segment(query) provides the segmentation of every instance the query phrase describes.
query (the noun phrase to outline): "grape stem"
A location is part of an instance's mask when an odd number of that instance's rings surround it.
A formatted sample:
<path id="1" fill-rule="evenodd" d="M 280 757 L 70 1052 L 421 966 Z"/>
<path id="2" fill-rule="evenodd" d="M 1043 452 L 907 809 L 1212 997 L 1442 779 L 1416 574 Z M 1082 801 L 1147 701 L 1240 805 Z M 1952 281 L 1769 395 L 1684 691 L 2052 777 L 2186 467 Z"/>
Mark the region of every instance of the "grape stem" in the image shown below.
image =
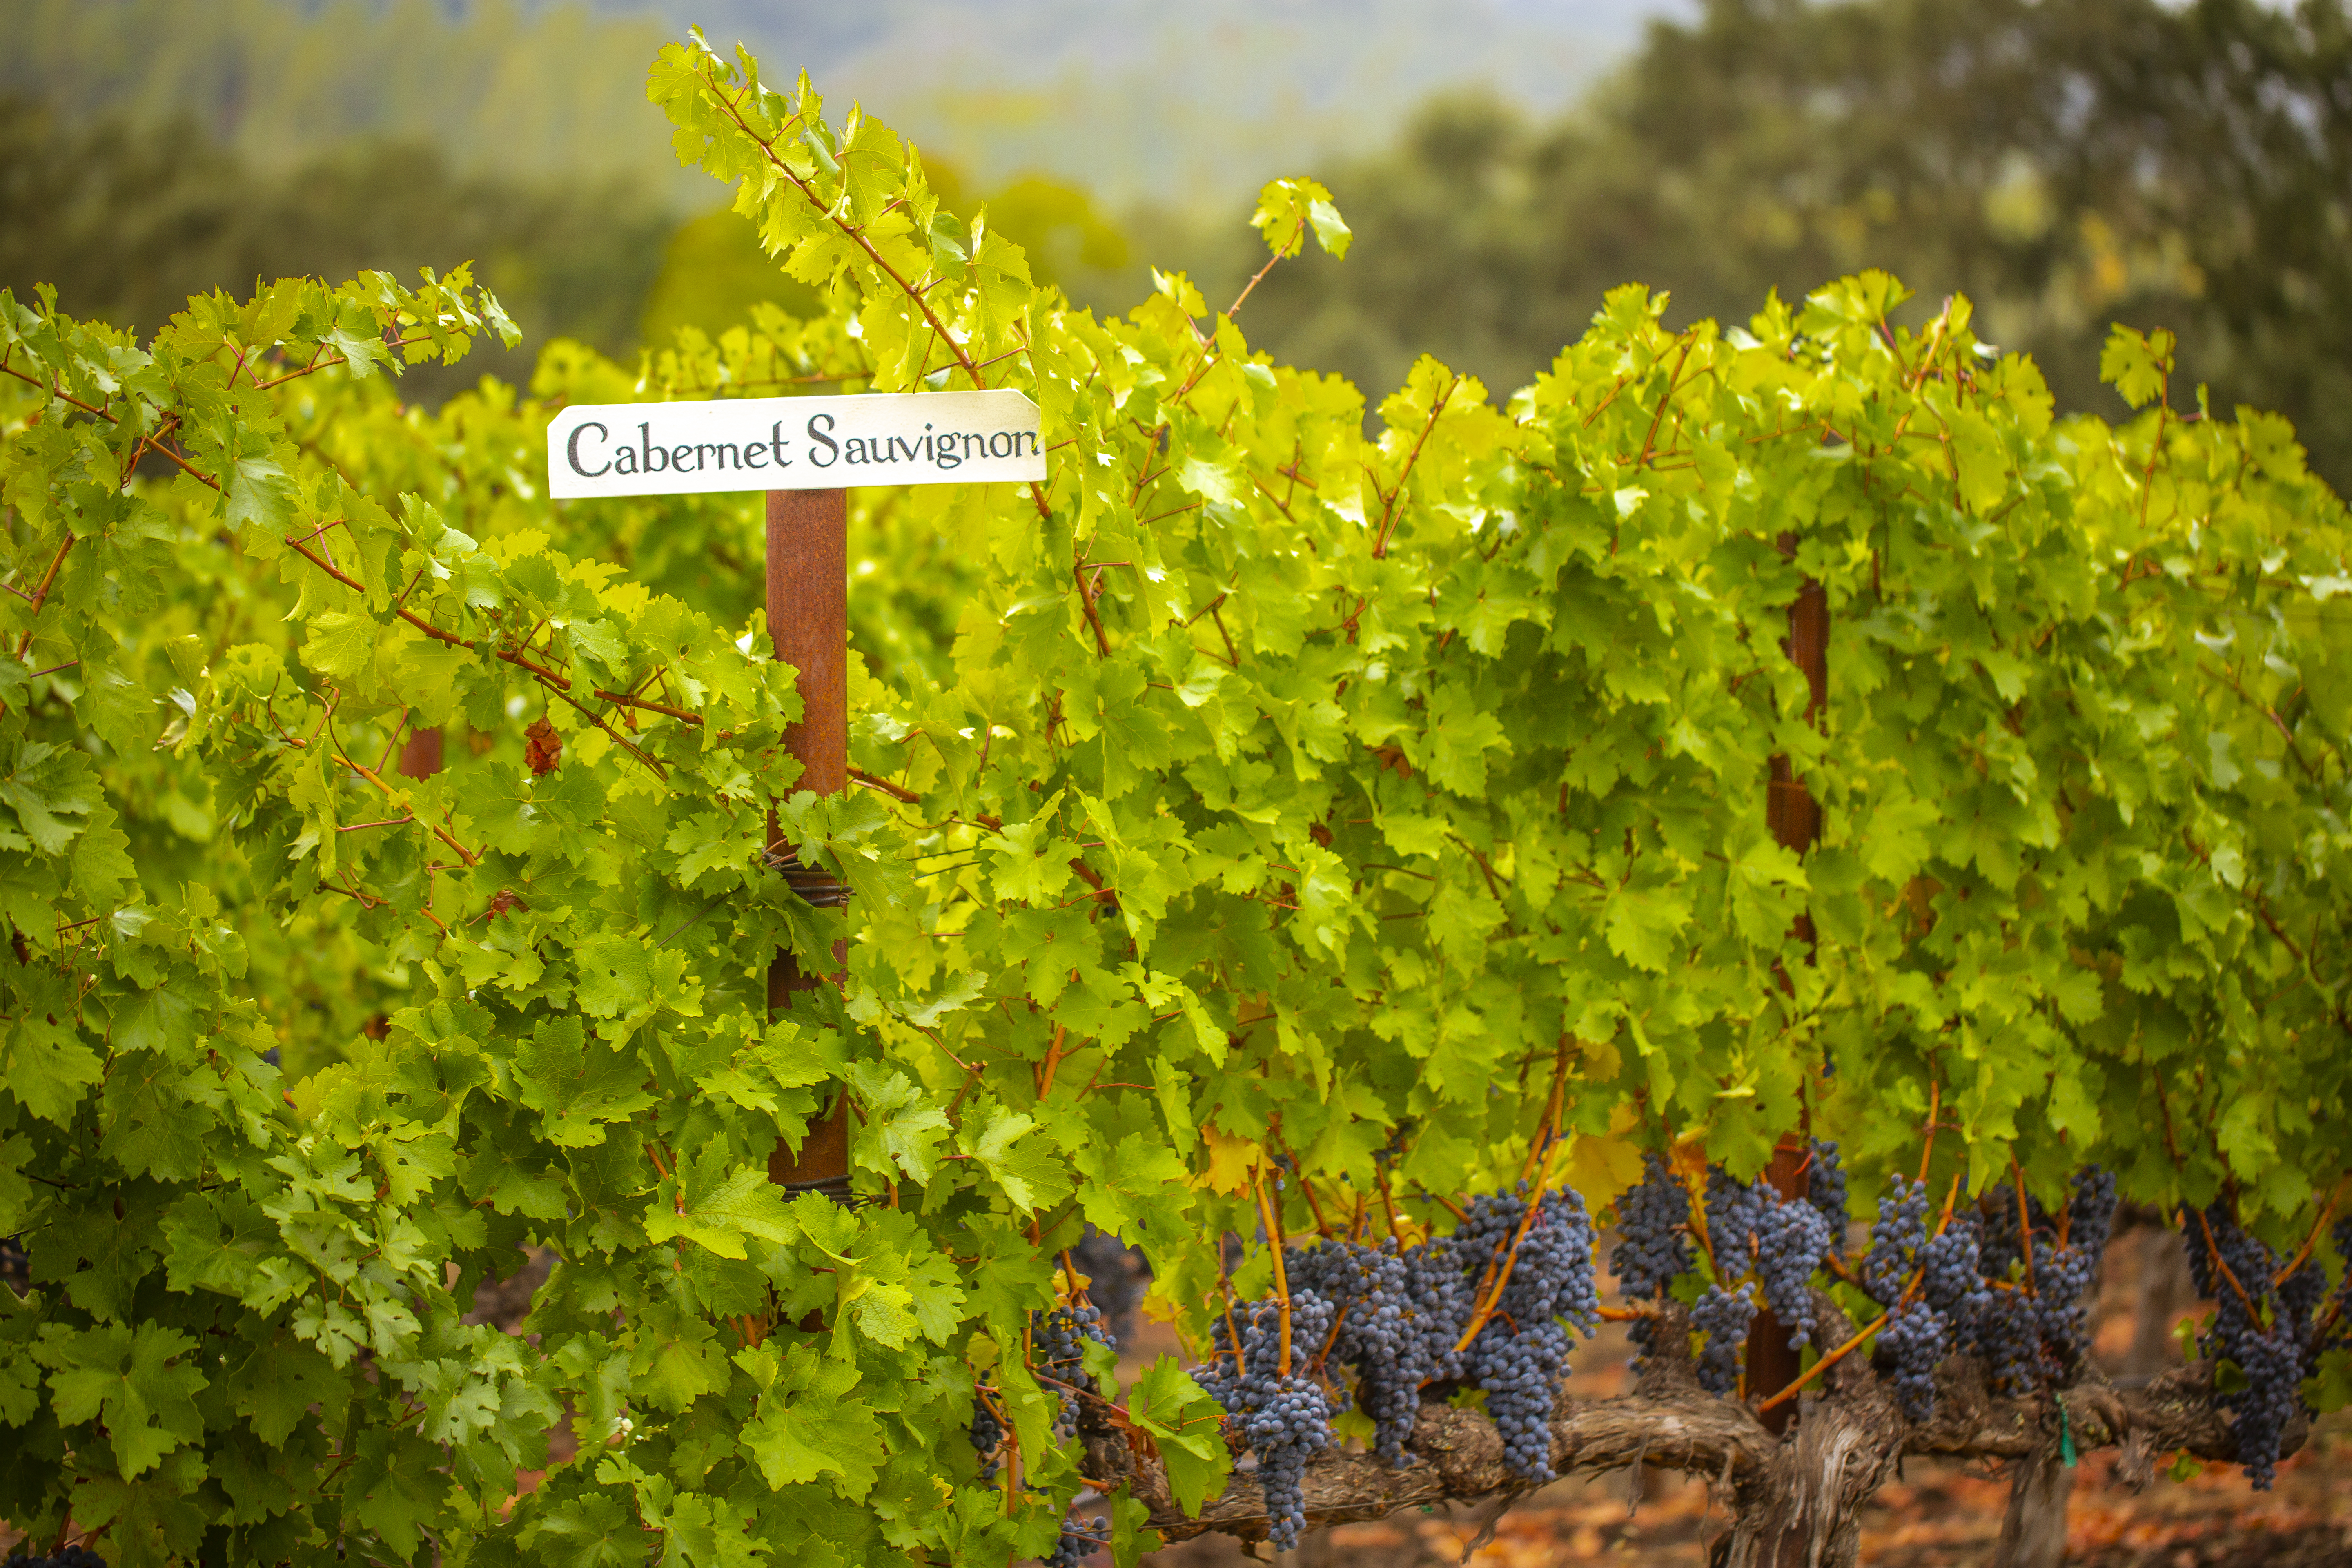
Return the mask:
<path id="1" fill-rule="evenodd" d="M 1303 1164 L 1285 1144 L 1282 1152 L 1289 1160 L 1293 1174 L 1299 1183 L 1308 1208 L 1313 1217 L 1318 1237 L 1325 1240 L 1330 1239 L 1333 1234 L 1327 1221 L 1311 1182 L 1306 1175 Z M 1278 1112 L 1271 1124 L 1270 1136 L 1280 1143 L 1280 1121 Z"/>
<path id="2" fill-rule="evenodd" d="M 1313 1373 L 1319 1375 L 1335 1346 L 1349 1312 L 1353 1303 L 1342 1307 L 1335 1315 L 1332 1326 L 1310 1369 Z"/>
<path id="3" fill-rule="evenodd" d="M 1278 1210 L 1267 1195 L 1262 1167 L 1254 1176 L 1254 1191 L 1265 1225 L 1271 1249 L 1280 1326 L 1278 1375 L 1289 1376 L 1292 1347 L 1292 1314 L 1284 1253 L 1285 1245 L 1280 1226 Z M 1240 1365 L 1241 1346 L 1237 1340 L 1235 1345 L 1237 1369 Z"/>
<path id="4" fill-rule="evenodd" d="M 2021 1168 L 2012 1155 L 2011 1162 L 2013 1185 L 2017 1202 L 2017 1221 L 2020 1236 L 2020 1245 L 2024 1271 L 2023 1279 L 2028 1296 L 2039 1295 L 2034 1285 L 2034 1268 L 2030 1217 Z"/>
<path id="5" fill-rule="evenodd" d="M 1104 1396 L 1098 1390 L 1081 1384 L 1073 1384 L 1033 1369 L 1033 1376 L 1040 1383 L 1069 1390 L 1083 1398 L 1092 1401 L 1118 1417 L 1119 1426 L 1133 1430 L 1128 1408 Z"/>
<path id="6" fill-rule="evenodd" d="M 1459 1223 L 1466 1222 L 1467 1217 L 1464 1210 L 1445 1197 L 1423 1188 L 1416 1188 L 1415 1194 L 1445 1209 Z"/>
<path id="7" fill-rule="evenodd" d="M 1928 1176 L 1935 1136 L 1939 1121 L 1940 1104 L 1940 1083 L 1931 1076 L 1930 1084 L 1930 1103 L 1925 1136 L 1919 1180 L 1924 1184 Z"/>
<path id="8" fill-rule="evenodd" d="M 2319 1237 L 2326 1229 L 2342 1200 L 2347 1185 L 2352 1185 L 2352 1174 L 2348 1174 L 2340 1180 L 2304 1242 L 2291 1258 L 2277 1270 L 2273 1279 L 2273 1285 L 2282 1284 L 2308 1260 Z"/>
<path id="9" fill-rule="evenodd" d="M 1531 1148 L 1519 1173 L 1519 1179 L 1523 1184 L 1535 1176 L 1537 1163 L 1547 1156 L 1553 1140 L 1557 1135 L 1557 1125 L 1563 1100 L 1565 1074 L 1568 1063 L 1568 1037 L 1564 1030 L 1557 1046 L 1551 1080 L 1542 1118 L 1543 1135 L 1531 1142 Z"/>
<path id="10" fill-rule="evenodd" d="M 1376 1185 L 1381 1198 L 1385 1215 L 1391 1238 L 1402 1247 L 1406 1244 L 1396 1212 L 1393 1197 L 1384 1171 L 1376 1163 L 1374 1169 Z"/>
<path id="11" fill-rule="evenodd" d="M 1822 1357 L 1781 1390 L 1761 1403 L 1758 1408 L 1759 1415 L 1776 1408 L 1794 1398 L 1819 1376 L 1863 1344 L 1884 1327 L 1893 1313 L 1891 1309 L 1841 1345 Z M 1910 1299 L 1907 1290 L 1904 1300 Z"/>
<path id="12" fill-rule="evenodd" d="M 2208 1249 L 2209 1256 L 2215 1267 L 2238 1295 L 2252 1318 L 2259 1324 L 2262 1316 L 2244 1287 L 2220 1251 L 2210 1223 L 2203 1209 L 2194 1210 Z"/>
<path id="13" fill-rule="evenodd" d="M 1526 1211 L 1506 1248 L 1489 1267 L 1490 1284 L 1454 1348 L 1457 1352 L 1465 1351 L 1492 1317 L 1514 1270 L 1519 1249 L 1540 1210 L 1550 1172 L 1549 1153 L 1555 1142 L 1549 1127 L 1542 1147 L 1544 1156 L 1538 1167 L 1538 1179 L 1528 1198 Z"/>

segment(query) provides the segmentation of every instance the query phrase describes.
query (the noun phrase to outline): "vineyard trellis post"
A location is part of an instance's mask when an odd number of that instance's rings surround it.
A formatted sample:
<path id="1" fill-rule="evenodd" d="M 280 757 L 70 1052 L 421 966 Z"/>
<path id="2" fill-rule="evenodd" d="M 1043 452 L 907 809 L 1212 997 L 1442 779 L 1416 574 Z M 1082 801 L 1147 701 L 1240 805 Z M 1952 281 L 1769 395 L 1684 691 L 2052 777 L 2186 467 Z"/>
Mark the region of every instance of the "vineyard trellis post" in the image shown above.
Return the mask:
<path id="1" fill-rule="evenodd" d="M 1809 691 L 1804 721 L 1810 725 L 1820 723 L 1827 695 L 1826 646 L 1830 630 L 1826 590 L 1819 581 L 1806 577 L 1788 612 L 1789 635 L 1784 646 L 1805 677 Z M 1776 842 L 1801 858 L 1819 840 L 1822 810 L 1788 754 L 1771 758 L 1767 799 L 1767 825 Z M 1759 1310 L 1748 1342 L 1746 1391 L 1750 1399 L 1769 1399 L 1794 1382 L 1801 1370 L 1801 1354 L 1790 1342 L 1790 1334 L 1767 1305 Z M 1768 1178 L 1785 1201 L 1802 1200 L 1809 1193 L 1810 1129 L 1803 1125 L 1782 1137 L 1768 1169 Z M 1798 1412 L 1793 1401 L 1764 1412 L 1761 1418 L 1769 1431 L 1781 1433 Z M 1791 931 L 1811 952 L 1816 934 L 1809 913 L 1798 913 Z M 1797 536 L 1784 532 L 1776 542 L 1783 558 L 1794 560 Z M 1783 974 L 1783 990 L 1793 990 L 1793 984 Z"/>
<path id="2" fill-rule="evenodd" d="M 803 717 L 785 730 L 785 744 L 803 768 L 798 785 L 820 795 L 838 795 L 848 784 L 846 491 L 842 489 L 768 490 L 765 506 L 765 607 L 775 657 L 796 669 Z M 768 1162 L 772 1181 L 792 1188 L 845 1195 L 848 1167 L 846 1095 L 836 1090 L 831 1107 L 808 1129 L 797 1153 L 781 1142 Z M 790 848 L 772 825 L 769 852 L 799 894 L 820 907 L 839 907 L 847 891 L 829 872 L 786 859 Z M 792 1006 L 793 995 L 836 977 L 806 973 L 790 950 L 779 951 L 769 970 L 766 999 L 771 1018 Z M 835 943 L 835 963 L 845 965 L 845 942 Z"/>

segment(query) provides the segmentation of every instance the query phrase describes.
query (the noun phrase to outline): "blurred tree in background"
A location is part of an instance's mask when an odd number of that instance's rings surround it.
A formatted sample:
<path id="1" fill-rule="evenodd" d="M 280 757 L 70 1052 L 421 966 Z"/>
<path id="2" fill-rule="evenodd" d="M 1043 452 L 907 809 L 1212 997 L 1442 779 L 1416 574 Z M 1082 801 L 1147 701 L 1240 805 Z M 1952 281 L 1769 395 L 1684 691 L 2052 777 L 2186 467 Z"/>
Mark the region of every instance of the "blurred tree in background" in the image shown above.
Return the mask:
<path id="1" fill-rule="evenodd" d="M 641 302 L 660 271 L 676 214 L 628 179 L 518 181 L 460 173 L 433 143 L 366 140 L 331 142 L 284 171 L 268 173 L 187 119 L 148 123 L 119 114 L 75 125 L 41 102 L 0 98 L 0 283 L 27 296 L 34 281 L 54 284 L 66 309 L 150 333 L 196 293 L 301 274 L 344 278 L 375 268 L 414 279 L 417 268 L 472 258 L 509 304 L 526 337 L 519 347 L 474 355 L 461 371 L 423 366 L 404 391 L 428 397 L 488 373 L 525 384 L 541 345 L 556 332 L 583 338 L 613 353 L 635 347 Z"/>
<path id="2" fill-rule="evenodd" d="M 1711 0 L 1693 26 L 1655 25 L 1637 56 L 1578 112 L 1553 126 L 1531 127 L 1489 101 L 1454 100 L 1427 106 L 1396 147 L 1327 175 L 1359 238 L 1344 266 L 1321 258 L 1273 276 L 1250 303 L 1253 339 L 1284 357 L 1339 371 L 1369 385 L 1394 384 L 1424 351 L 1505 388 L 1523 384 L 1582 328 L 1607 287 L 1634 279 L 1673 290 L 1675 318 L 1741 317 L 1768 287 L 1792 297 L 1830 276 L 1881 266 L 1919 289 L 1923 318 L 1946 292 L 1967 292 L 1988 337 L 2035 353 L 2065 406 L 2100 406 L 2096 357 L 2110 321 L 2179 329 L 2187 375 L 2209 383 L 2218 408 L 2246 403 L 2287 413 L 2331 482 L 2352 489 L 2352 23 L 2344 0 L 2202 0 L 2179 6 L 2150 0 Z M 1244 265 L 1238 248 L 1202 270 L 1230 275 Z"/>

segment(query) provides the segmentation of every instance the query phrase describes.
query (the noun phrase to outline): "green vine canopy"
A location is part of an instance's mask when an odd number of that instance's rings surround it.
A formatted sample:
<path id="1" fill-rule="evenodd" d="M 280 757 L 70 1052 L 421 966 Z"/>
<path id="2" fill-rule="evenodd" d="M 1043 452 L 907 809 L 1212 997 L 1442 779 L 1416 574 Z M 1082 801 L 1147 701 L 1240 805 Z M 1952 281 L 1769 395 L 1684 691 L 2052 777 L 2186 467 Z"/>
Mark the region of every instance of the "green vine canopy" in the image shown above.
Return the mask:
<path id="1" fill-rule="evenodd" d="M 2116 330 L 2105 367 L 2131 417 L 2060 416 L 2032 362 L 1978 342 L 1965 300 L 1898 325 L 1899 285 L 1865 273 L 1734 326 L 1666 327 L 1663 297 L 1621 288 L 1542 377 L 1506 399 L 1427 359 L 1373 410 L 1348 383 L 1270 362 L 1181 274 L 1114 321 L 1073 309 L 986 220 L 941 208 L 911 147 L 695 40 L 663 51 L 649 93 L 824 315 L 678 339 L 630 369 L 553 342 L 531 384 L 406 405 L 397 373 L 515 330 L 466 270 L 201 297 L 149 342 L 0 294 L 0 1233 L 24 1238 L 32 1289 L 0 1294 L 0 1520 L 119 1562 L 962 1564 L 1051 1554 L 1079 1492 L 1102 1492 L 1120 1568 L 1243 1483 L 1204 1374 L 1234 1302 L 1288 1294 L 1276 1244 L 1445 1237 L 1478 1194 L 1571 1192 L 1604 1218 L 1654 1169 L 1748 1182 L 1794 1131 L 1841 1144 L 1858 1216 L 1915 1176 L 1948 1222 L 1956 1193 L 2061 1205 L 2078 1168 L 2103 1165 L 2135 1204 L 2223 1215 L 2280 1259 L 2333 1261 L 2352 1102 L 2345 929 L 2352 642 L 2345 516 L 2279 419 L 2171 384 L 2169 337 Z M 756 497 L 547 500 L 543 428 L 570 402 L 1014 387 L 1042 409 L 1046 481 L 855 492 L 851 791 L 796 790 L 794 673 L 768 654 Z M 1142 1249 L 1155 1316 L 1199 1353 L 1134 1368 L 1041 1356 L 1038 1316 L 1085 1295 L 1070 1250 L 1088 1226 Z M 767 1162 L 845 1095 L 855 1205 L 784 1192 Z M 1319 185 L 1266 187 L 1267 263 L 1349 236 Z M 467 1317 L 527 1246 L 559 1258 L 519 1336 Z M 1832 624 L 1822 710 L 1786 650 L 1789 605 L 1816 583 Z M 1776 759 L 1822 805 L 1820 841 L 1800 856 L 1767 822 Z M 846 975 L 769 1017 L 764 975 L 780 947 L 823 973 L 842 941 Z M 773 869 L 782 849 L 849 882 L 845 910 L 802 904 Z M 403 773 L 408 740 L 437 728 L 446 765 Z M 2343 1350 L 2318 1358 L 2314 1401 L 2347 1393 Z M 971 1440 L 977 1408 L 1004 1427 L 993 1461 Z"/>

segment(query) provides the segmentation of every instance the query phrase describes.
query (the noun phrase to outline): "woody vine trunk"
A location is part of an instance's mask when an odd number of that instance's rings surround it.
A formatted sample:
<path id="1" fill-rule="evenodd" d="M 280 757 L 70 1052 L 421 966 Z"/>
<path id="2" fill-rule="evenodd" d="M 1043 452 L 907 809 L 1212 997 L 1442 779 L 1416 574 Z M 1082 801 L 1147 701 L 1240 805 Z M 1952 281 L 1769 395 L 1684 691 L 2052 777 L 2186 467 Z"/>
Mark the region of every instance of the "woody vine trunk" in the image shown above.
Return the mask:
<path id="1" fill-rule="evenodd" d="M 1861 1510 L 1906 1455 L 2032 1468 L 2055 1453 L 2061 1404 L 2077 1449 L 2122 1448 L 2117 1477 L 2137 1490 L 2153 1482 L 2158 1456 L 2179 1452 L 2221 1463 L 2240 1458 L 2229 1414 L 2217 1403 L 2210 1364 L 2179 1367 L 2136 1391 L 2086 1384 L 2045 1398 L 2014 1399 L 1994 1394 L 1981 1363 L 1958 1357 L 1937 1373 L 1938 1409 L 1925 1424 L 1906 1421 L 1881 1376 L 1864 1358 L 1849 1358 L 1828 1374 L 1826 1394 L 1801 1397 L 1802 1415 L 1787 1434 L 1772 1433 L 1748 1405 L 1702 1393 L 1679 1346 L 1687 1339 L 1680 1308 L 1659 1315 L 1666 1353 L 1646 1358 L 1630 1394 L 1601 1401 L 1562 1396 L 1550 1421 L 1552 1467 L 1563 1477 L 1657 1465 L 1708 1483 L 1726 1521 L 1708 1550 L 1710 1568 L 1765 1568 L 1782 1561 L 1848 1568 L 1857 1562 Z M 1484 1414 L 1426 1396 L 1407 1447 L 1413 1463 L 1395 1469 L 1368 1455 L 1331 1453 L 1310 1461 L 1305 1495 L 1312 1528 L 1372 1521 L 1406 1509 L 1511 1501 L 1529 1489 L 1505 1464 L 1502 1439 Z M 1269 1521 L 1255 1481 L 1242 1476 L 1192 1516 L 1177 1508 L 1160 1467 L 1107 1408 L 1085 1423 L 1090 1470 L 1129 1481 L 1151 1509 L 1150 1524 L 1172 1542 L 1215 1531 L 1249 1542 L 1265 1539 Z M 1815 1302 L 1828 1333 L 1850 1338 L 1851 1322 L 1825 1294 Z M 2300 1423 L 2288 1433 L 2287 1451 L 2299 1449 L 2309 1429 Z"/>

